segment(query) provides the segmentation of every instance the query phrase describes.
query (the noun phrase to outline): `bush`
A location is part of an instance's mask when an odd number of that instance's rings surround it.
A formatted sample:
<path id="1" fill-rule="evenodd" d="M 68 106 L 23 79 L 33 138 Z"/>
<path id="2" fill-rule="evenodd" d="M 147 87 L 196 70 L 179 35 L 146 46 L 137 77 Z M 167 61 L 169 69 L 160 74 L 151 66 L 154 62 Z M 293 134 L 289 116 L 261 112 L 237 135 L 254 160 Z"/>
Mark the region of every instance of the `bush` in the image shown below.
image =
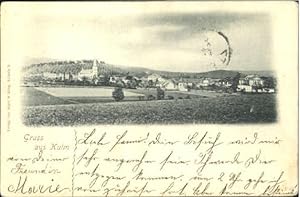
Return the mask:
<path id="1" fill-rule="evenodd" d="M 152 95 L 148 95 L 147 98 L 149 100 L 155 100 L 155 97 Z"/>
<path id="2" fill-rule="evenodd" d="M 140 96 L 138 97 L 140 101 L 143 100 L 145 100 L 144 96 Z"/>
<path id="3" fill-rule="evenodd" d="M 182 97 L 178 97 L 178 99 L 184 99 Z"/>
<path id="4" fill-rule="evenodd" d="M 184 98 L 187 99 L 191 99 L 191 97 L 192 96 L 188 95 Z"/>
<path id="5" fill-rule="evenodd" d="M 170 100 L 173 100 L 174 98 L 174 96 L 169 95 L 166 97 Z"/>
<path id="6" fill-rule="evenodd" d="M 157 88 L 157 100 L 161 100 L 164 99 L 165 92 L 163 92 L 165 91 L 160 88 Z"/>
<path id="7" fill-rule="evenodd" d="M 112 93 L 112 97 L 116 100 L 114 101 L 120 101 L 124 99 L 125 97 L 123 91 L 121 87 L 116 87 Z"/>

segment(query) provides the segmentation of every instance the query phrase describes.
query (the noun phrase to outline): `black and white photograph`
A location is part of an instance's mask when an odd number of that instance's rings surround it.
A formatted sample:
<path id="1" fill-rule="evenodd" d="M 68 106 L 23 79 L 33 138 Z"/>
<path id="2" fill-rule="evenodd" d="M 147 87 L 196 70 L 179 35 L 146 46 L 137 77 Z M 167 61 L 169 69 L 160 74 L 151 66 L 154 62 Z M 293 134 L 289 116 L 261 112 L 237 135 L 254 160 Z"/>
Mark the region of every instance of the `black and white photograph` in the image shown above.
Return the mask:
<path id="1" fill-rule="evenodd" d="M 78 13 L 63 13 L 38 12 L 30 18 L 32 22 L 27 30 L 33 39 L 27 41 L 31 49 L 22 68 L 21 84 L 22 110 L 23 123 L 28 126 L 60 126 L 130 124 L 269 124 L 277 122 L 277 81 L 273 58 L 272 18 L 266 13 L 255 13 L 206 10 L 186 8 L 178 9 L 147 10 L 147 2 L 138 7 L 132 4 L 120 5 L 105 11 L 105 7 L 92 10 L 89 15 L 78 15 Z"/>
<path id="2" fill-rule="evenodd" d="M 199 196 L 297 196 L 299 187 L 299 138 L 299 6 L 297 1 L 128 1 L 80 2 L 5 2 L 1 4 L 1 145 L 0 196 L 13 197 L 35 196 L 42 197 L 143 197 L 155 196 L 166 197 Z"/>

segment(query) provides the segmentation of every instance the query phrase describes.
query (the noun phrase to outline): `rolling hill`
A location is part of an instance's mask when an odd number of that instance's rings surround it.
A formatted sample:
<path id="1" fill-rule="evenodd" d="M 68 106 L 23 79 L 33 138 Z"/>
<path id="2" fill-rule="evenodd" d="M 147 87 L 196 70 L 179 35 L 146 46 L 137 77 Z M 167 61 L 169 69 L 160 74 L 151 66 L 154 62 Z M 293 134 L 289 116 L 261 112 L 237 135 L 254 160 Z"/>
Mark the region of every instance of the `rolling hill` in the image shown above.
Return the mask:
<path id="1" fill-rule="evenodd" d="M 102 62 L 100 64 L 100 72 L 105 74 L 122 75 L 133 75 L 138 77 L 142 77 L 151 74 L 158 74 L 164 77 L 169 78 L 215 78 L 222 79 L 228 77 L 234 77 L 238 75 L 236 74 L 241 74 L 241 76 L 245 76 L 251 74 L 257 74 L 261 76 L 274 76 L 274 73 L 271 71 L 243 71 L 221 70 L 216 70 L 212 71 L 195 73 L 189 72 L 175 72 L 155 70 L 141 67 L 135 67 L 121 66 L 109 64 Z M 71 73 L 76 74 L 81 71 L 82 68 L 91 68 L 93 64 L 93 60 L 81 60 L 79 61 L 53 61 L 44 63 L 32 64 L 24 67 L 22 71 L 26 74 L 34 74 L 46 72 L 61 73 Z"/>

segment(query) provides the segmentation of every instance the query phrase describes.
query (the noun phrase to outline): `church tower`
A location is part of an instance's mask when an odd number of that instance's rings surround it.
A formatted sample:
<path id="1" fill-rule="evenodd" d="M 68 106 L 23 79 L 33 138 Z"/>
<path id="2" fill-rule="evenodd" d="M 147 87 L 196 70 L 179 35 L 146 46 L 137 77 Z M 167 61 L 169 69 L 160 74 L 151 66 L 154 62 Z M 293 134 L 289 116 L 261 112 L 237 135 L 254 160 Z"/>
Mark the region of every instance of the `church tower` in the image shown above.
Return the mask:
<path id="1" fill-rule="evenodd" d="M 94 60 L 92 69 L 93 75 L 94 76 L 96 76 L 97 78 L 98 74 L 98 64 L 97 60 Z"/>

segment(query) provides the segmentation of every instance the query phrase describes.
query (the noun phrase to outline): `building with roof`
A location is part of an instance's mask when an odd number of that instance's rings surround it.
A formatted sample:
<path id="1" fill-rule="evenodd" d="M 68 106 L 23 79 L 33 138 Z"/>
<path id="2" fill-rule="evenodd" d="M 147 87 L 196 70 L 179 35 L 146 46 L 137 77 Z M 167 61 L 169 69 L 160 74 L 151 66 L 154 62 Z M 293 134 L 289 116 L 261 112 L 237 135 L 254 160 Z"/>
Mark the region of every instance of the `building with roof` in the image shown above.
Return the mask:
<path id="1" fill-rule="evenodd" d="M 78 79 L 80 80 L 84 80 L 82 79 L 86 78 L 90 80 L 94 78 L 98 77 L 99 74 L 98 69 L 98 62 L 99 61 L 95 60 L 93 61 L 93 65 L 91 69 L 87 69 L 83 68 L 82 69 L 78 74 Z"/>

